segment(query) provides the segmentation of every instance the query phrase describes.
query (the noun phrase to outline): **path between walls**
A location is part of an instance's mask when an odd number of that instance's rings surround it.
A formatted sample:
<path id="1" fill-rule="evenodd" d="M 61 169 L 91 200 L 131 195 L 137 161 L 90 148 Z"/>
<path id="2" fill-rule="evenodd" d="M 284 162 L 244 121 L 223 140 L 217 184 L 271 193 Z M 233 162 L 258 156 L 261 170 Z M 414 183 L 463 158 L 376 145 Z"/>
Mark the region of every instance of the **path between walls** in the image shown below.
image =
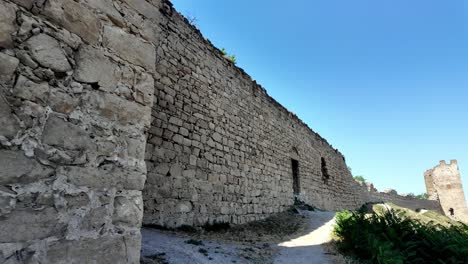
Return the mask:
<path id="1" fill-rule="evenodd" d="M 185 242 L 193 237 L 183 234 L 147 228 L 142 228 L 142 256 L 150 256 L 159 254 L 170 264 L 184 263 L 197 264 L 220 263 L 218 264 L 231 263 L 264 263 L 287 264 L 318 263 L 322 264 L 335 263 L 322 245 L 330 241 L 330 235 L 333 227 L 335 212 L 311 212 L 305 211 L 301 213 L 308 217 L 310 224 L 309 228 L 306 234 L 301 236 L 279 244 L 267 247 L 257 244 L 240 243 L 210 240 L 202 240 L 203 245 L 194 245 Z M 244 256 L 263 256 L 259 259 L 254 257 L 250 258 Z"/>

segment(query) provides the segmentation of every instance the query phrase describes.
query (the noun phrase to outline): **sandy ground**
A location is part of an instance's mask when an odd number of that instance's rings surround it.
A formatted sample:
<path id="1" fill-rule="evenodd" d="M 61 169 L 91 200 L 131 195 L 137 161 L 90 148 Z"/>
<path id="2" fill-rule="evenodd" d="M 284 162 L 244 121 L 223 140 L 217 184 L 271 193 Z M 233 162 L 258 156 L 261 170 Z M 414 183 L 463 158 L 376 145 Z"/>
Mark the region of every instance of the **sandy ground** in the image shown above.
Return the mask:
<path id="1" fill-rule="evenodd" d="M 257 263 L 294 264 L 295 263 L 319 263 L 323 264 L 334 263 L 331 257 L 327 254 L 322 245 L 330 241 L 330 234 L 334 221 L 334 212 L 316 212 L 302 211 L 301 214 L 307 217 L 310 224 L 308 230 L 287 241 L 278 244 L 250 243 L 226 241 L 205 239 L 201 240 L 194 235 L 183 234 L 178 232 L 164 231 L 148 228 L 142 228 L 142 256 L 152 256 L 159 255 L 163 261 L 160 260 L 153 263 L 167 263 L 171 264 L 186 263 L 194 264 Z M 202 245 L 196 245 L 187 243 L 189 239 L 193 239 L 197 241 L 201 241 Z"/>

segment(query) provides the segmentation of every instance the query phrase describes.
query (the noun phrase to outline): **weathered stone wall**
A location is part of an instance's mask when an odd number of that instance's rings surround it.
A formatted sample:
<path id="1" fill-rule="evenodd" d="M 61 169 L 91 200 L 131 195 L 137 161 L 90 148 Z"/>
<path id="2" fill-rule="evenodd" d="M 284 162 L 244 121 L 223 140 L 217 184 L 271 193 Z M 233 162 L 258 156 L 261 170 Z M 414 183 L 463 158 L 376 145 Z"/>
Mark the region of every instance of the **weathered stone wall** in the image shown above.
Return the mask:
<path id="1" fill-rule="evenodd" d="M 146 153 L 148 176 L 143 195 L 145 207 L 144 223 L 167 226 L 194 225 L 217 222 L 241 223 L 266 217 L 271 214 L 284 210 L 294 202 L 292 158 L 298 161 L 299 194 L 298 198 L 307 203 L 326 210 L 355 209 L 365 202 L 390 200 L 402 204 L 414 200 L 413 207 L 438 207 L 413 198 L 369 192 L 353 180 L 342 155 L 295 116 L 274 100 L 249 76 L 227 59 L 177 12 L 160 13 L 160 42 L 157 46 L 157 57 L 156 70 L 160 78 L 155 81 L 155 95 L 158 99 L 153 108 L 153 118 Z"/>
<path id="2" fill-rule="evenodd" d="M 443 160 L 436 166 L 424 173 L 427 192 L 429 196 L 439 200 L 445 215 L 453 217 L 459 220 L 468 222 L 468 211 L 463 190 L 460 172 L 459 173 L 458 162 L 455 160 L 451 160 L 449 165 Z M 454 211 L 452 216 L 451 208 Z"/>
<path id="3" fill-rule="evenodd" d="M 135 12 L 119 1 L 25 0 L 0 0 L 0 263 L 139 263 L 140 229 L 143 207 L 141 191 L 145 183 L 146 167 L 144 160 L 146 139 L 145 132 L 150 123 L 154 86 L 153 80 L 155 55 L 155 46 L 142 39 L 134 25 L 129 22 Z M 128 14 L 125 20 L 120 12 Z"/>
<path id="4" fill-rule="evenodd" d="M 355 192 L 362 195 L 364 201 L 374 203 L 388 202 L 393 203 L 399 206 L 411 209 L 416 211 L 420 209 L 431 210 L 438 212 L 443 214 L 443 211 L 438 200 L 430 199 L 418 199 L 411 195 L 398 194 L 395 190 L 391 189 L 386 190 L 382 192 L 378 192 L 371 183 L 360 183 L 360 185 Z"/>
<path id="5" fill-rule="evenodd" d="M 172 227 L 184 224 L 197 225 L 216 222 L 242 223 L 262 218 L 283 210 L 293 203 L 295 197 L 309 204 L 328 210 L 354 209 L 365 202 L 391 198 L 370 191 L 353 180 L 340 153 L 272 98 L 246 74 L 229 61 L 165 1 L 127 0 L 0 0 L 0 263 L 137 263 L 139 258 L 140 232 L 144 204 L 144 222 Z M 294 184 L 293 175 L 299 179 Z"/>

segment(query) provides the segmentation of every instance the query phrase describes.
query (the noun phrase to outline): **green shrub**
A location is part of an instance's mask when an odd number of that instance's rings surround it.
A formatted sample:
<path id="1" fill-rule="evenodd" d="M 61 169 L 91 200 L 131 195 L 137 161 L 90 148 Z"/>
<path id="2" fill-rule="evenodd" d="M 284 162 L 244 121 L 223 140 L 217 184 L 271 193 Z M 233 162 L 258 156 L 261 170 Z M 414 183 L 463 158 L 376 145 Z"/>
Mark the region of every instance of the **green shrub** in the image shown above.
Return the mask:
<path id="1" fill-rule="evenodd" d="M 354 178 L 353 176 L 354 180 L 362 182 L 366 182 L 367 180 L 362 176 L 354 176 Z"/>
<path id="2" fill-rule="evenodd" d="M 366 214 L 362 212 L 354 212 L 344 211 L 337 214 L 334 232 L 338 239 L 338 248 L 346 255 L 365 263 L 422 263 L 468 263 L 468 226 L 463 224 L 446 227 L 441 225 L 423 224 L 416 220 L 399 216 L 398 212 L 391 210 L 380 214 L 374 213 L 370 214 Z"/>

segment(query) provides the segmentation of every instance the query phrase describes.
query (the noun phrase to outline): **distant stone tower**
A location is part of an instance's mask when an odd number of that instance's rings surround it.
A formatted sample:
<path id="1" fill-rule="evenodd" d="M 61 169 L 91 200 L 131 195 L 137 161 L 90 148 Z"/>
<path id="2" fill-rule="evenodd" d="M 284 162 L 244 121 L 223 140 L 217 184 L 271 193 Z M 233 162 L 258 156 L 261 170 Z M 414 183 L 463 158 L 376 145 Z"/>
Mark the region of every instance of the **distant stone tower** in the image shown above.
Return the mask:
<path id="1" fill-rule="evenodd" d="M 430 199 L 439 200 L 440 203 L 443 210 L 446 215 L 459 220 L 468 221 L 468 210 L 467 208 L 458 165 L 457 160 L 451 160 L 450 164 L 446 164 L 445 160 L 441 160 L 439 165 L 425 172 L 424 177 L 425 177 L 426 189 Z"/>

